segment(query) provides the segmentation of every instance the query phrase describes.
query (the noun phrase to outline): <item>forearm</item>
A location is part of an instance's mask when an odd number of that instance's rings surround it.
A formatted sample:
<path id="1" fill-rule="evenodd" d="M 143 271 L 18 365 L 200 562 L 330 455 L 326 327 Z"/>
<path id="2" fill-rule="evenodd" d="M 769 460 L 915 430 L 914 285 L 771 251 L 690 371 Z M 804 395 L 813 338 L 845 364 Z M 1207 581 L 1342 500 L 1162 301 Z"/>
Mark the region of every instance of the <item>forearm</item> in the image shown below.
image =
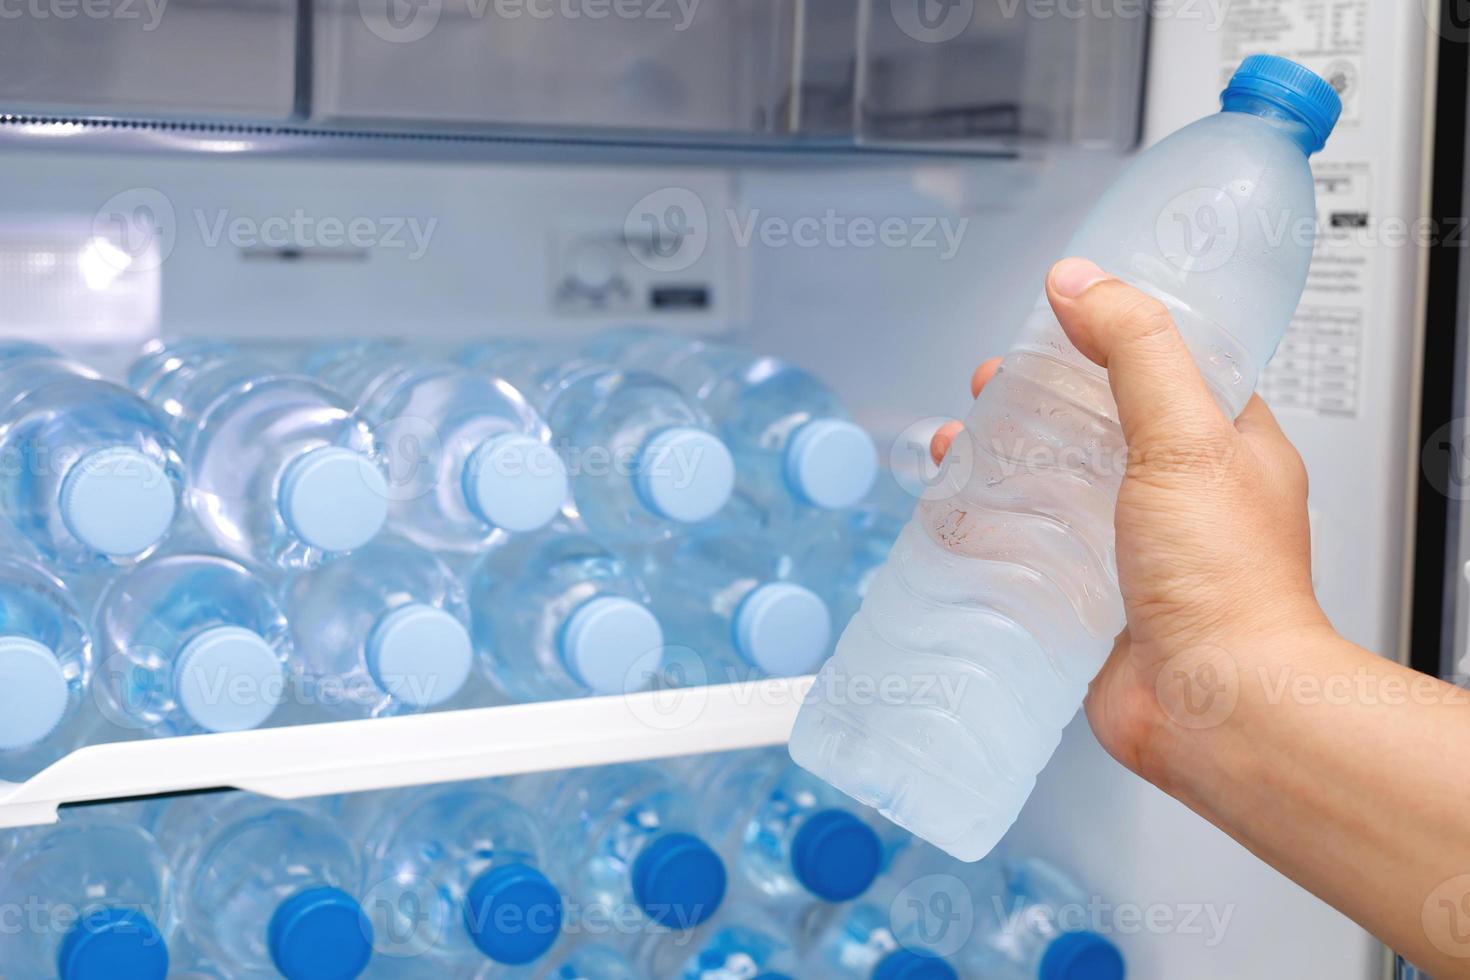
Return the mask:
<path id="1" fill-rule="evenodd" d="M 1238 685 L 1233 706 L 1182 724 L 1162 710 L 1153 734 L 1147 776 L 1268 862 L 1437 976 L 1470 976 L 1470 876 L 1470 848 L 1470 693 L 1378 657 L 1324 629 L 1265 643 L 1232 659 Z M 1215 673 L 1216 697 L 1232 697 Z"/>

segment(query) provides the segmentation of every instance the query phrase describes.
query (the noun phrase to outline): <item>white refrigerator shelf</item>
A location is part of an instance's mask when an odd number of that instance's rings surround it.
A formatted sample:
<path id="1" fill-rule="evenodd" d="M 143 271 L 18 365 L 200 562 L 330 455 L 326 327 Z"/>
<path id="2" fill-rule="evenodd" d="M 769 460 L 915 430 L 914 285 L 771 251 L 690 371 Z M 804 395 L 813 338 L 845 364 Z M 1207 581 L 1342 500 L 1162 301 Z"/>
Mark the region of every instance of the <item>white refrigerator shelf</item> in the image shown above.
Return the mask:
<path id="1" fill-rule="evenodd" d="M 810 676 L 604 697 L 503 706 L 382 719 L 339 722 L 231 733 L 99 744 L 80 748 L 23 783 L 0 783 L 0 828 L 56 822 L 61 805 L 197 790 L 233 788 L 279 798 L 295 798 L 707 753 L 782 744 L 789 737 L 798 707 L 813 680 Z"/>

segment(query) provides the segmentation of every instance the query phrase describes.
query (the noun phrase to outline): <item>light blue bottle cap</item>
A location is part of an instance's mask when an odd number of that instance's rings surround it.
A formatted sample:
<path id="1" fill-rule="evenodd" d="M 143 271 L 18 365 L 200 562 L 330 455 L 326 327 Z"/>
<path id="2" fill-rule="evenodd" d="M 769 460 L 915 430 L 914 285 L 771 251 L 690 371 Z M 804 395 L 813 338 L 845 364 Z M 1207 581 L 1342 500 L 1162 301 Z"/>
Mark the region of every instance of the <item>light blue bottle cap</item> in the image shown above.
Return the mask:
<path id="1" fill-rule="evenodd" d="M 165 941 L 155 924 L 142 912 L 116 907 L 108 907 L 85 914 L 67 933 L 59 947 L 57 964 L 60 980 L 165 980 L 169 971 L 169 957 Z"/>
<path id="2" fill-rule="evenodd" d="M 370 674 L 378 687 L 399 701 L 414 707 L 430 707 L 450 699 L 461 689 L 469 676 L 473 659 L 472 641 L 464 625 L 449 612 L 424 603 L 413 603 L 390 610 L 380 617 L 369 634 L 366 646 L 366 661 Z"/>
<path id="3" fill-rule="evenodd" d="M 1090 931 L 1077 931 L 1063 934 L 1051 942 L 1043 955 L 1039 970 L 1039 980 L 1124 980 L 1126 969 L 1122 954 L 1112 942 L 1102 936 Z"/>
<path id="4" fill-rule="evenodd" d="M 563 921 L 562 896 L 539 870 L 524 864 L 516 863 L 495 868 L 476 879 L 470 887 L 464 908 L 465 924 L 476 946 L 489 958 L 499 963 L 514 965 L 530 963 L 545 954 L 559 938 Z"/>
<path id="5" fill-rule="evenodd" d="M 64 718 L 69 698 L 69 687 L 61 665 L 52 649 L 31 638 L 16 635 L 0 636 L 0 750 L 11 750 L 33 745 L 42 741 L 55 730 Z"/>
<path id="6" fill-rule="evenodd" d="M 955 969 L 942 959 L 917 953 L 906 949 L 900 949 L 891 953 L 879 962 L 872 975 L 872 980 L 959 980 L 959 976 Z"/>
<path id="7" fill-rule="evenodd" d="M 175 487 L 161 467 L 144 453 L 125 447 L 110 447 L 89 452 L 76 462 L 63 478 L 59 500 L 61 515 L 68 530 L 79 540 L 102 554 L 119 557 L 136 555 L 156 545 L 172 525 L 176 508 Z"/>
<path id="8" fill-rule="evenodd" d="M 1310 70 L 1288 59 L 1279 56 L 1258 54 L 1247 57 L 1237 70 L 1221 97 L 1222 105 L 1229 112 L 1232 108 L 1232 97 L 1246 95 L 1265 100 L 1289 112 L 1306 123 L 1313 135 L 1313 145 L 1307 148 L 1310 154 L 1322 149 L 1341 115 L 1342 105 L 1340 97 L 1332 85 Z"/>
<path id="9" fill-rule="evenodd" d="M 646 915 L 658 924 L 677 929 L 688 928 L 706 921 L 717 911 L 724 898 L 727 880 L 725 867 L 719 856 L 702 839 L 686 833 L 667 833 L 655 839 L 636 858 L 632 872 L 632 883 L 634 896 Z"/>
<path id="10" fill-rule="evenodd" d="M 487 524 L 512 532 L 524 532 L 540 528 L 553 519 L 567 499 L 569 486 L 565 464 L 552 446 L 530 436 L 511 433 L 497 436 L 478 446 L 467 461 L 462 477 L 465 496 L 472 510 Z"/>
<path id="11" fill-rule="evenodd" d="M 258 634 L 242 627 L 220 626 L 205 630 L 189 640 L 180 653 L 175 666 L 175 682 L 178 701 L 188 716 L 206 730 L 217 732 L 248 730 L 260 726 L 272 715 L 284 693 L 284 668 L 274 649 Z"/>
<path id="12" fill-rule="evenodd" d="M 287 980 L 353 980 L 366 969 L 372 954 L 373 927 L 359 905 L 351 896 L 334 887 L 318 886 L 301 891 L 282 902 L 273 914 L 268 927 L 268 947 L 275 966 Z"/>
<path id="13" fill-rule="evenodd" d="M 560 650 L 563 661 L 576 678 L 592 691 L 599 694 L 620 694 L 629 690 L 629 673 L 646 654 L 663 646 L 663 632 L 655 616 L 639 602 L 619 596 L 596 596 L 582 603 L 568 617 L 560 635 Z"/>
<path id="14" fill-rule="evenodd" d="M 808 673 L 818 666 L 826 654 L 831 636 L 830 614 L 825 602 L 810 590 L 792 583 L 772 582 L 761 585 L 749 593 L 738 606 L 734 621 L 736 649 L 744 659 L 772 676 L 790 676 Z"/>
<path id="15" fill-rule="evenodd" d="M 855 505 L 869 493 L 878 473 L 878 455 L 871 438 L 861 427 L 841 419 L 823 418 L 810 421 L 798 428 L 787 444 L 784 460 L 784 474 L 789 487 L 803 502 L 824 509 L 839 509 Z"/>
<path id="16" fill-rule="evenodd" d="M 368 544 L 382 528 L 388 515 L 389 501 L 387 483 L 379 468 L 362 455 L 344 447 L 328 446 L 311 450 L 295 458 L 286 468 L 281 480 L 278 504 L 281 516 L 293 533 L 310 546 L 329 552 L 347 551 Z"/>
<path id="17" fill-rule="evenodd" d="M 730 498 L 735 482 L 734 461 L 727 447 L 718 437 L 702 429 L 682 426 L 663 430 L 649 439 L 642 448 L 637 465 L 636 486 L 643 503 L 655 513 L 670 520 L 692 523 L 707 519 L 720 510 Z"/>
<path id="18" fill-rule="evenodd" d="M 793 842 L 791 859 L 794 874 L 803 886 L 819 898 L 829 902 L 844 902 L 857 897 L 867 890 L 879 872 L 882 858 L 882 845 L 875 831 L 855 815 L 845 810 L 835 809 L 820 810 L 804 821 Z"/>

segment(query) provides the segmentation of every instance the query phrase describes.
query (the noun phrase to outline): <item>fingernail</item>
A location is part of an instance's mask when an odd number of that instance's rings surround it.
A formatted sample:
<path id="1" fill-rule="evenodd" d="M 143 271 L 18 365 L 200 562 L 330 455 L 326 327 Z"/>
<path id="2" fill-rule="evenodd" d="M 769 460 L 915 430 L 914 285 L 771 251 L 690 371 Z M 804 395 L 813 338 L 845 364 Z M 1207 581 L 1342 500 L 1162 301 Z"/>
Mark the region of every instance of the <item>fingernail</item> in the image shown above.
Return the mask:
<path id="1" fill-rule="evenodd" d="M 1089 288 L 1099 282 L 1110 278 L 1099 266 L 1087 259 L 1069 258 L 1061 261 L 1054 266 L 1052 273 L 1052 285 L 1055 292 L 1063 298 L 1074 299 L 1080 296 Z"/>

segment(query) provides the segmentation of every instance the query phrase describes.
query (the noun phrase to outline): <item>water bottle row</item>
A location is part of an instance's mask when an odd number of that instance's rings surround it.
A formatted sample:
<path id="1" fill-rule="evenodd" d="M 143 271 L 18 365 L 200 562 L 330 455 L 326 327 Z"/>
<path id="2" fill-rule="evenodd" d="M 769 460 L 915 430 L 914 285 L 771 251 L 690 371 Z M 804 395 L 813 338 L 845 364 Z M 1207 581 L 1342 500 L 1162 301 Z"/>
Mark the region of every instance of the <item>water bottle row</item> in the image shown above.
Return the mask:
<path id="1" fill-rule="evenodd" d="M 967 867 L 895 830 L 798 768 L 779 749 L 698 759 L 670 768 L 635 765 L 289 803 L 233 793 L 101 807 L 66 815 L 58 826 L 0 836 L 0 908 L 23 927 L 0 930 L 0 959 L 10 980 L 157 980 L 184 975 L 305 980 L 580 977 L 586 980 L 778 978 L 941 980 L 963 976 L 1023 980 L 1122 980 L 1125 968 L 1117 947 L 1073 914 L 1093 906 L 1075 883 L 1040 861 L 995 859 Z"/>
<path id="2" fill-rule="evenodd" d="M 350 342 L 305 350 L 257 349 L 201 339 L 154 345 L 131 367 L 127 389 L 44 345 L 0 343 L 0 498 L 10 538 L 59 571 L 95 570 L 147 556 L 172 529 L 180 501 L 213 548 L 252 565 L 304 568 L 367 545 L 385 529 L 437 553 L 471 554 L 507 535 L 536 530 L 565 511 L 604 541 L 640 544 L 664 539 L 733 508 L 726 519 L 789 526 L 811 513 L 851 507 L 866 496 L 878 470 L 873 443 L 821 381 L 795 366 L 728 347 L 650 330 L 617 330 L 580 345 L 501 340 L 438 357 L 396 342 Z"/>

